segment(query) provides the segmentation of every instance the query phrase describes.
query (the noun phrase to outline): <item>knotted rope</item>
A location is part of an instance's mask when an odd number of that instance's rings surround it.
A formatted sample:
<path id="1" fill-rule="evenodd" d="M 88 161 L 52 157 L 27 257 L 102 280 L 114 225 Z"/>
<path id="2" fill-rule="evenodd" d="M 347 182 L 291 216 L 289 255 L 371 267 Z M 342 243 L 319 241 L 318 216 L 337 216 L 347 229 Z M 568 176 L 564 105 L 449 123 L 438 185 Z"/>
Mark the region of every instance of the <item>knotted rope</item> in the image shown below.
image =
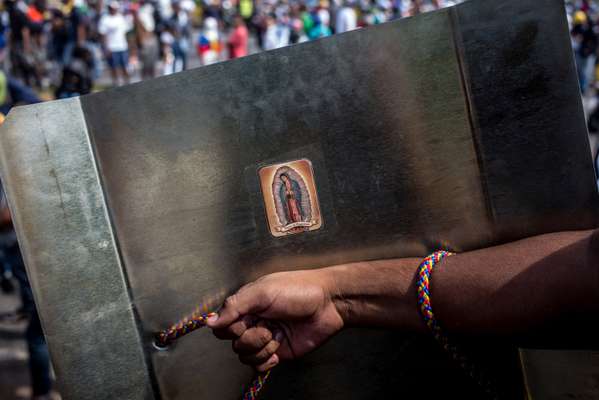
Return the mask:
<path id="1" fill-rule="evenodd" d="M 155 343 L 158 348 L 165 348 L 177 340 L 186 335 L 207 325 L 207 319 L 217 313 L 212 312 L 207 313 L 195 313 L 170 327 L 160 332 L 156 336 Z M 242 400 L 253 400 L 257 399 L 259 393 L 263 388 L 266 381 L 270 375 L 270 369 L 264 373 L 259 374 L 244 393 Z"/>

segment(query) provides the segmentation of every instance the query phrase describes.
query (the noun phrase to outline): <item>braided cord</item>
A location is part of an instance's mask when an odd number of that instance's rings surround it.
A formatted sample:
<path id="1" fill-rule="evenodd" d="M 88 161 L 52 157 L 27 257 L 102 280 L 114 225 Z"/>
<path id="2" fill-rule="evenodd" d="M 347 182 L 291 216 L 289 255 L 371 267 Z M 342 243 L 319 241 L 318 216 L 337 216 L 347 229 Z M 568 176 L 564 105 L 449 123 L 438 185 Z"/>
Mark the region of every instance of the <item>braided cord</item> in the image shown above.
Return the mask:
<path id="1" fill-rule="evenodd" d="M 156 343 L 158 347 L 166 347 L 181 337 L 207 325 L 207 319 L 216 314 L 213 312 L 209 313 L 193 314 L 192 316 L 185 318 L 178 323 L 173 325 L 167 329 L 160 332 L 156 335 Z"/>
<path id="2" fill-rule="evenodd" d="M 253 400 L 257 399 L 259 393 L 263 388 L 265 383 L 270 376 L 271 370 L 269 370 L 264 373 L 258 375 L 254 380 L 250 386 L 246 391 L 243 397 L 243 400 Z"/>
<path id="3" fill-rule="evenodd" d="M 435 338 L 442 346 L 445 350 L 449 351 L 449 343 L 433 313 L 430 294 L 430 277 L 435 266 L 444 258 L 454 254 L 447 251 L 438 251 L 433 253 L 424 259 L 418 268 L 417 289 L 419 309 L 421 316 Z"/>
<path id="4" fill-rule="evenodd" d="M 160 348 L 165 348 L 177 340 L 186 335 L 207 325 L 207 319 L 217 313 L 212 312 L 207 313 L 195 313 L 170 327 L 158 333 L 155 340 L 156 345 Z M 266 381 L 269 378 L 271 370 L 265 372 L 260 374 L 254 379 L 249 387 L 244 393 L 242 399 L 245 400 L 253 400 L 257 399 L 259 393 L 263 388 Z"/>
<path id="5" fill-rule="evenodd" d="M 470 362 L 457 345 L 453 344 L 445 334 L 434 314 L 431 302 L 430 283 L 431 275 L 436 265 L 445 258 L 456 254 L 443 250 L 434 252 L 423 260 L 418 269 L 417 276 L 417 292 L 419 309 L 421 316 L 436 340 L 450 356 L 479 386 L 487 395 L 490 399 L 497 399 L 497 394 L 493 384 L 484 373 L 477 370 L 476 366 Z"/>

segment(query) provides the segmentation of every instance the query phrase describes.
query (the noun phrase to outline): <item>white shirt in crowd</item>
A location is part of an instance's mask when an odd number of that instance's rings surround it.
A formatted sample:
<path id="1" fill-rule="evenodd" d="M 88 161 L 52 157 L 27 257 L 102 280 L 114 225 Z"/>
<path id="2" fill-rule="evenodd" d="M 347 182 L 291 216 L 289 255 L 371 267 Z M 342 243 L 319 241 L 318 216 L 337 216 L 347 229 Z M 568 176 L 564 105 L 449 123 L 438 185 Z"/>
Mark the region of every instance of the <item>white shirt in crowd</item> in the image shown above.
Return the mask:
<path id="1" fill-rule="evenodd" d="M 146 32 L 154 32 L 155 28 L 154 8 L 150 3 L 146 3 L 140 7 L 138 11 L 138 17 L 141 24 Z"/>
<path id="2" fill-rule="evenodd" d="M 188 14 L 192 14 L 195 10 L 196 9 L 196 5 L 194 1 L 192 0 L 181 0 L 181 4 L 180 2 L 181 8 L 182 10 L 187 12 Z"/>
<path id="3" fill-rule="evenodd" d="M 347 6 L 343 6 L 337 13 L 336 22 L 336 33 L 341 33 L 353 30 L 357 28 L 357 16 L 356 11 L 352 8 Z"/>
<path id="4" fill-rule="evenodd" d="M 128 46 L 126 36 L 127 32 L 132 29 L 132 22 L 130 17 L 128 18 L 119 13 L 115 14 L 116 15 L 104 14 L 99 21 L 98 29 L 99 33 L 105 36 L 107 50 L 111 52 L 126 51 L 128 50 Z"/>
<path id="5" fill-rule="evenodd" d="M 281 24 L 274 24 L 267 27 L 266 31 L 263 38 L 263 48 L 266 50 L 270 50 L 282 47 L 289 45 L 290 33 L 289 27 L 285 25 Z"/>
<path id="6" fill-rule="evenodd" d="M 173 11 L 172 10 L 171 4 L 171 0 L 158 0 L 157 4 L 160 15 L 163 19 L 169 19 L 172 15 Z"/>

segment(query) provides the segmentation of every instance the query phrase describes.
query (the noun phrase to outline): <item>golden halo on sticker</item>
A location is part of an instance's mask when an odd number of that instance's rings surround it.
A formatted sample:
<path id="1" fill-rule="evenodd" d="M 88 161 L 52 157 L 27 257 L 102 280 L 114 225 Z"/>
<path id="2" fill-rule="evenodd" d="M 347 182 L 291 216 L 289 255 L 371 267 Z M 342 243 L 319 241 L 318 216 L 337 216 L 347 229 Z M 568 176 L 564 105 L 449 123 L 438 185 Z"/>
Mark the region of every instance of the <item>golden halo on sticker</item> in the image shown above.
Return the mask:
<path id="1" fill-rule="evenodd" d="M 266 215 L 269 225 L 271 234 L 276 237 L 280 237 L 310 231 L 316 230 L 322 227 L 322 220 L 311 162 L 305 159 L 276 164 L 261 168 L 258 172 L 265 205 Z"/>

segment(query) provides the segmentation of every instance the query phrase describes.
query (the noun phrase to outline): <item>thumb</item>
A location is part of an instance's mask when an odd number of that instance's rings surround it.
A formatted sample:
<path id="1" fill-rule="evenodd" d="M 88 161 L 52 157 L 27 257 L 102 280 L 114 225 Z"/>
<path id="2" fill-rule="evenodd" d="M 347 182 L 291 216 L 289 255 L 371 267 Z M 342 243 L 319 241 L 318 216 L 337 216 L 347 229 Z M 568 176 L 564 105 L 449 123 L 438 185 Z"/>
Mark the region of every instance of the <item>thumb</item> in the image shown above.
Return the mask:
<path id="1" fill-rule="evenodd" d="M 252 283 L 242 287 L 238 292 L 228 297 L 224 302 L 222 307 L 218 312 L 207 319 L 207 325 L 213 329 L 221 329 L 226 327 L 246 315 L 259 313 L 268 308 L 269 304 L 268 300 L 267 289 L 264 285 L 257 283 Z"/>

